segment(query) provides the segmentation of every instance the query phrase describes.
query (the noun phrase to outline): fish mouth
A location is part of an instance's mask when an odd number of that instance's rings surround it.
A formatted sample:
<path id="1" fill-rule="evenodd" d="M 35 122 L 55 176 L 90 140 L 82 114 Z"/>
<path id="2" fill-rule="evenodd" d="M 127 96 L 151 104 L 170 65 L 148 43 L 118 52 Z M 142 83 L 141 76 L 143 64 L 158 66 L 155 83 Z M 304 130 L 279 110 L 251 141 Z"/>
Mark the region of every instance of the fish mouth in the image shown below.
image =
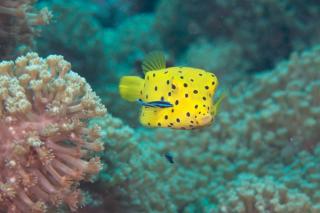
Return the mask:
<path id="1" fill-rule="evenodd" d="M 202 118 L 201 119 L 201 126 L 206 126 L 212 123 L 213 119 L 213 116 L 211 115 L 207 115 Z"/>

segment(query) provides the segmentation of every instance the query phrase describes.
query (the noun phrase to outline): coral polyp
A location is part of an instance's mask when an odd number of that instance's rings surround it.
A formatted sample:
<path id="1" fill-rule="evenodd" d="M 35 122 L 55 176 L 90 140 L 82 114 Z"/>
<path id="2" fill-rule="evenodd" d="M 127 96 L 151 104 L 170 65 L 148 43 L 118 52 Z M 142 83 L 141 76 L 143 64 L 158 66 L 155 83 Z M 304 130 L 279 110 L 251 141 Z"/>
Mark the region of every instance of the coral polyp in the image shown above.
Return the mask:
<path id="1" fill-rule="evenodd" d="M 71 210 L 75 211 L 82 201 L 82 196 L 77 187 L 80 180 L 88 180 L 101 169 L 100 159 L 91 155 L 104 149 L 99 139 L 99 127 L 95 126 L 91 128 L 87 128 L 87 121 L 93 117 L 104 115 L 107 111 L 90 87 L 82 77 L 70 70 L 72 65 L 64 60 L 62 56 L 54 55 L 49 56 L 45 59 L 41 58 L 35 53 L 28 53 L 27 55 L 17 58 L 15 62 L 11 61 L 4 61 L 0 63 L 0 150 L 0 207 L 7 212 L 45 212 L 49 207 L 67 204 Z"/>

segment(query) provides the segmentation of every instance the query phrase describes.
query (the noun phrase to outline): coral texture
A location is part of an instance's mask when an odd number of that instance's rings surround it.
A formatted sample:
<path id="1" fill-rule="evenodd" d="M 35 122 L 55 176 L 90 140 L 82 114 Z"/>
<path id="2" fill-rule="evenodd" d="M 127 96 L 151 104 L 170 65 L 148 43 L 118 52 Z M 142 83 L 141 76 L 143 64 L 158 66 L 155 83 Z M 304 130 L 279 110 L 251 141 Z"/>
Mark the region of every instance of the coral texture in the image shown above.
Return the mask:
<path id="1" fill-rule="evenodd" d="M 245 61 L 250 65 L 246 70 L 255 71 L 269 69 L 273 67 L 276 63 L 288 57 L 291 52 L 295 50 L 300 50 L 319 41 L 319 35 L 320 33 L 317 21 L 319 18 L 320 11 L 317 0 L 310 0 L 307 5 L 304 0 L 285 0 L 281 1 L 273 0 L 268 1 L 262 0 L 253 1 L 249 0 L 240 1 L 236 0 L 227 1 L 221 0 L 212 1 L 192 0 L 161 0 L 157 10 L 157 24 L 158 30 L 166 47 L 172 51 L 177 55 L 181 54 L 188 45 L 201 37 L 214 41 L 222 38 L 228 41 L 233 42 L 240 46 L 243 53 L 241 59 Z"/>
<path id="2" fill-rule="evenodd" d="M 13 58 L 14 52 L 18 46 L 18 45 L 23 44 L 30 46 L 32 45 L 33 37 L 35 35 L 38 33 L 37 26 L 45 25 L 49 23 L 49 22 L 52 17 L 52 15 L 46 7 L 39 11 L 35 11 L 32 7 L 32 4 L 36 1 L 28 0 L 1 0 L 0 5 L 0 57 L 2 59 Z"/>
<path id="3" fill-rule="evenodd" d="M 38 43 L 39 51 L 43 54 L 47 54 L 53 50 L 58 53 L 64 55 L 68 60 L 73 61 L 73 65 L 79 73 L 83 76 L 90 82 L 99 83 L 112 82 L 113 84 L 118 83 L 120 76 L 131 71 L 137 61 L 142 59 L 146 52 L 156 49 L 160 49 L 159 41 L 159 37 L 151 31 L 153 24 L 154 16 L 150 14 L 139 15 L 131 17 L 113 27 L 105 28 L 101 25 L 100 19 L 94 14 L 107 13 L 111 11 L 105 11 L 92 5 L 88 5 L 86 1 L 67 2 L 59 0 L 53 0 L 55 1 L 45 2 L 41 5 L 50 7 L 54 12 L 57 22 L 52 24 L 44 29 L 44 36 L 38 39 Z M 129 2 L 125 2 L 122 9 L 126 8 L 125 4 L 132 4 Z M 101 77 L 99 79 L 95 78 L 97 74 Z M 118 2 L 113 4 L 119 4 Z"/>
<path id="4" fill-rule="evenodd" d="M 97 174 L 101 167 L 99 158 L 90 155 L 103 149 L 103 145 L 99 140 L 99 126 L 90 128 L 86 126 L 88 119 L 105 114 L 106 110 L 85 80 L 71 70 L 71 64 L 58 55 L 50 55 L 45 59 L 41 58 L 35 53 L 29 53 L 25 56 L 19 57 L 14 61 L 1 61 L 0 66 L 0 96 L 1 100 L 0 107 L 0 135 L 1 139 L 0 150 L 1 154 L 0 159 L 0 201 L 1 211 L 10 212 L 45 212 L 48 207 L 67 204 L 71 210 L 75 211 L 82 201 L 81 193 L 77 186 L 80 180 L 89 180 L 92 175 Z"/>
<path id="5" fill-rule="evenodd" d="M 245 213 L 268 212 L 286 213 L 305 212 L 318 212 L 320 209 L 310 208 L 310 199 L 304 194 L 290 190 L 283 184 L 278 183 L 273 177 L 269 177 L 259 178 L 255 176 L 242 174 L 238 178 L 238 179 L 228 184 L 225 195 L 223 193 L 219 199 L 221 204 L 220 209 L 220 213 Z"/>

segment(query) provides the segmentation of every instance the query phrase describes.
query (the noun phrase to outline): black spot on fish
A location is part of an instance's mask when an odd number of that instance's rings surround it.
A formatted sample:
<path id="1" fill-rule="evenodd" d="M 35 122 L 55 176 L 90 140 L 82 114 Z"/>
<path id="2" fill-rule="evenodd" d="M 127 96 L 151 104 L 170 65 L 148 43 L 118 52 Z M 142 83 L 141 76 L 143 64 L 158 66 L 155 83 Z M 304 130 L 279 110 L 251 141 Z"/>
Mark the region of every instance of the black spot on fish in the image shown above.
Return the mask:
<path id="1" fill-rule="evenodd" d="M 167 69 L 164 73 L 165 74 L 169 73 L 168 72 Z"/>
<path id="2" fill-rule="evenodd" d="M 190 117 L 190 112 L 188 112 L 186 113 L 187 117 Z"/>
<path id="3" fill-rule="evenodd" d="M 199 76 L 202 76 L 204 74 L 200 73 L 199 72 Z"/>
<path id="4" fill-rule="evenodd" d="M 190 79 L 191 82 L 194 82 L 194 79 Z"/>
<path id="5" fill-rule="evenodd" d="M 168 115 L 166 115 L 164 117 L 166 121 L 168 119 Z"/>
<path id="6" fill-rule="evenodd" d="M 189 85 L 186 83 L 184 83 L 184 87 L 187 87 Z"/>
<path id="7" fill-rule="evenodd" d="M 157 86 L 155 86 L 154 90 L 157 91 Z"/>
<path id="8" fill-rule="evenodd" d="M 196 94 L 199 92 L 196 90 L 194 90 L 193 93 Z"/>
<path id="9" fill-rule="evenodd" d="M 176 120 L 179 124 L 180 120 L 178 117 Z"/>
<path id="10" fill-rule="evenodd" d="M 162 97 L 161 95 L 161 101 L 165 100 L 164 99 L 163 95 Z"/>
<path id="11" fill-rule="evenodd" d="M 184 79 L 184 77 L 182 76 L 180 76 L 180 79 Z"/>
<path id="12" fill-rule="evenodd" d="M 151 125 L 148 121 L 148 126 L 150 126 Z"/>
<path id="13" fill-rule="evenodd" d="M 157 76 L 155 75 L 157 74 L 153 73 L 153 77 Z"/>
<path id="14" fill-rule="evenodd" d="M 215 83 L 215 81 L 212 81 L 212 85 L 216 84 Z"/>
<path id="15" fill-rule="evenodd" d="M 208 90 L 209 88 L 209 86 L 205 86 L 205 89 Z"/>
<path id="16" fill-rule="evenodd" d="M 171 112 L 174 112 L 174 109 L 172 109 Z"/>
<path id="17" fill-rule="evenodd" d="M 175 105 L 178 105 L 179 103 L 179 101 L 177 99 L 175 102 Z"/>
<path id="18" fill-rule="evenodd" d="M 161 125 L 161 123 L 158 123 L 159 128 Z"/>
<path id="19" fill-rule="evenodd" d="M 172 126 L 175 124 L 171 123 L 169 124 Z"/>
<path id="20" fill-rule="evenodd" d="M 182 73 L 182 71 L 180 70 L 177 72 Z"/>
<path id="21" fill-rule="evenodd" d="M 146 96 L 146 99 L 148 99 L 148 93 Z"/>
<path id="22" fill-rule="evenodd" d="M 172 85 L 172 89 L 176 89 L 176 87 L 173 83 Z"/>
<path id="23" fill-rule="evenodd" d="M 171 92 L 168 92 L 168 96 L 171 96 Z"/>
<path id="24" fill-rule="evenodd" d="M 170 81 L 168 80 L 166 82 L 169 86 Z"/>
<path id="25" fill-rule="evenodd" d="M 204 109 L 206 106 L 204 103 L 203 105 Z"/>
<path id="26" fill-rule="evenodd" d="M 201 112 L 198 112 L 198 114 L 201 114 Z"/>
<path id="27" fill-rule="evenodd" d="M 215 77 L 215 75 L 213 74 L 210 75 L 213 77 Z"/>
<path id="28" fill-rule="evenodd" d="M 172 164 L 174 163 L 173 157 L 169 152 L 165 154 L 165 157 L 168 161 L 169 162 Z"/>
<path id="29" fill-rule="evenodd" d="M 196 110 L 198 107 L 198 105 L 193 106 L 195 107 Z"/>
<path id="30" fill-rule="evenodd" d="M 142 91 L 140 91 L 141 96 L 142 95 Z"/>
<path id="31" fill-rule="evenodd" d="M 188 96 L 187 92 L 185 95 L 186 99 Z"/>
<path id="32" fill-rule="evenodd" d="M 206 97 L 203 97 L 204 102 L 206 99 Z"/>
<path id="33" fill-rule="evenodd" d="M 193 119 L 192 121 L 191 119 L 190 123 L 194 123 Z"/>

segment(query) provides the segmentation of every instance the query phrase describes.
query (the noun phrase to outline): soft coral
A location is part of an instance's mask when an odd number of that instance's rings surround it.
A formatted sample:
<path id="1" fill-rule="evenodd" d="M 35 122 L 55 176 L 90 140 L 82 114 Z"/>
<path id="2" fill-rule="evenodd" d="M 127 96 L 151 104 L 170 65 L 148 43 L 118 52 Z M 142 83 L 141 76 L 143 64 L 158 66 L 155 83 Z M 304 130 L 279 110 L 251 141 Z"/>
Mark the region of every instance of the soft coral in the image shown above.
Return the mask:
<path id="1" fill-rule="evenodd" d="M 4 61 L 0 63 L 0 164 L 0 208 L 9 212 L 45 212 L 48 206 L 57 206 L 63 203 L 67 204 L 74 212 L 81 201 L 81 194 L 77 187 L 79 181 L 87 179 L 99 172 L 101 166 L 99 158 L 95 157 L 90 158 L 91 154 L 104 149 L 99 139 L 99 127 L 87 128 L 87 122 L 89 118 L 105 114 L 106 110 L 85 80 L 75 73 L 70 71 L 71 65 L 60 56 L 53 55 L 43 59 L 34 53 L 30 53 L 25 56 L 18 58 L 15 62 L 9 61 Z"/>

